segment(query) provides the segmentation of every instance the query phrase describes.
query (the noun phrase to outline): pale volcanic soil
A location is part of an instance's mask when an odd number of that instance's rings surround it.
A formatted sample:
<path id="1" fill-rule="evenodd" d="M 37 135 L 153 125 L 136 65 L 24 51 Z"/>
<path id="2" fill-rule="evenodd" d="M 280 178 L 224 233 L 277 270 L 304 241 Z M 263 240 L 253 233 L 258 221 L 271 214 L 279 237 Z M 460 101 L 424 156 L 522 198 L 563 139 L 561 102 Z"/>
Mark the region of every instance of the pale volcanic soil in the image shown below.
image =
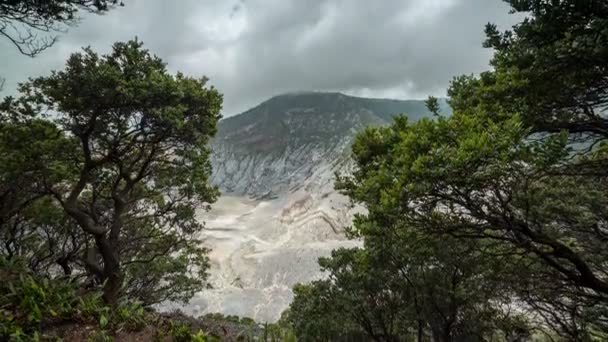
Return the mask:
<path id="1" fill-rule="evenodd" d="M 333 248 L 358 246 L 360 242 L 347 240 L 343 233 L 343 228 L 350 223 L 352 211 L 347 208 L 344 197 L 334 193 L 317 198 L 303 191 L 289 194 L 273 200 L 255 200 L 238 196 L 222 196 L 210 212 L 199 212 L 199 219 L 204 221 L 207 228 L 204 234 L 205 244 L 212 249 L 209 255 L 212 263 L 210 283 L 213 288 L 200 292 L 185 306 L 168 305 L 168 308 L 178 308 L 187 314 L 196 316 L 207 313 L 217 312 L 254 318 L 258 321 L 276 321 L 292 300 L 291 288 L 297 283 L 309 281 L 323 277 L 316 260 L 321 256 L 328 256 Z"/>

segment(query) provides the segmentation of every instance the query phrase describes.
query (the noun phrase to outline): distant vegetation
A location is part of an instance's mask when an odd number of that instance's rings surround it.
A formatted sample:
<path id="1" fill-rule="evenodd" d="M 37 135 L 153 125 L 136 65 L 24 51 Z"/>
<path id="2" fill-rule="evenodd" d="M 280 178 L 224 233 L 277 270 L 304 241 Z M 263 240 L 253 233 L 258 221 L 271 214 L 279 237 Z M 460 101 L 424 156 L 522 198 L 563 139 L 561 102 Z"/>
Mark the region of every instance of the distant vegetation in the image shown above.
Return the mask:
<path id="1" fill-rule="evenodd" d="M 608 53 L 608 3 L 604 1 L 507 0 L 515 12 L 526 12 L 529 17 L 508 32 L 499 32 L 494 24 L 486 26 L 486 47 L 495 49 L 491 70 L 478 76 L 455 77 L 448 91 L 453 114 L 446 116 L 441 103 L 430 97 L 427 109 L 436 116 L 411 122 L 401 115 L 388 127 L 370 127 L 359 134 L 352 145 L 355 173 L 337 176 L 337 188 L 368 211 L 356 217 L 348 234 L 365 242 L 362 248 L 336 250 L 318 262 L 328 278 L 294 287 L 295 299 L 278 323 L 262 325 L 245 318 L 208 315 L 196 320 L 177 314 L 160 316 L 151 306 L 166 300 L 187 302 L 195 292 L 205 290 L 209 260 L 199 238 L 203 226 L 195 217 L 195 209 L 208 209 L 218 196 L 218 190 L 207 183 L 211 172 L 209 142 L 216 131 L 223 96 L 203 79 L 168 73 L 165 64 L 136 41 L 116 43 L 108 55 L 100 55 L 88 48 L 71 56 L 63 69 L 21 84 L 19 97 L 6 97 L 0 105 L 0 341 L 52 340 L 54 336 L 71 336 L 106 342 L 131 331 L 144 340 L 211 341 L 226 336 L 243 340 L 288 341 L 608 341 Z M 71 16 L 78 7 L 107 2 L 57 2 Z"/>

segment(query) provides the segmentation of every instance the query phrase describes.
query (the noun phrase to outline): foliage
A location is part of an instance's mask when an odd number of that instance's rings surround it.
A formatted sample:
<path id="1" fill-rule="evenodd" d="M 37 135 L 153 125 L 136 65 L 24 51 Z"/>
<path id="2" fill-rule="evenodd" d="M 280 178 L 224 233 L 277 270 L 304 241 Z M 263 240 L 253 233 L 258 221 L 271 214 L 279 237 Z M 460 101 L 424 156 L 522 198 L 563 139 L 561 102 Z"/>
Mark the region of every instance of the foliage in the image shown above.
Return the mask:
<path id="1" fill-rule="evenodd" d="M 201 328 L 196 328 L 185 322 L 177 320 L 170 320 L 170 326 L 169 333 L 173 341 L 178 342 L 212 342 L 221 341 L 221 338 L 212 334 L 207 334 Z M 215 319 L 219 319 L 224 316 L 218 313 Z"/>
<path id="2" fill-rule="evenodd" d="M 268 323 L 264 324 L 264 330 L 262 340 L 266 342 L 294 342 L 297 340 L 294 333 L 293 329 L 289 323 L 284 320 L 278 321 L 280 322 L 270 324 Z"/>
<path id="3" fill-rule="evenodd" d="M 432 336 L 436 340 L 477 340 L 494 336 L 519 336 L 528 334 L 529 328 L 520 314 L 508 314 L 505 309 L 511 306 L 510 293 L 499 277 L 500 266 L 498 261 L 480 259 L 479 254 L 470 245 L 460 244 L 448 237 L 438 240 L 414 230 L 383 226 L 392 232 L 382 236 L 366 233 L 365 249 L 341 249 L 333 252 L 331 258 L 321 258 L 320 263 L 329 274 L 329 279 L 316 281 L 308 285 L 299 285 L 294 288 L 295 297 L 287 315 L 297 337 L 302 340 L 326 340 L 371 339 L 379 341 L 389 341 L 423 339 Z M 523 322 L 517 328 L 514 321 Z"/>
<path id="4" fill-rule="evenodd" d="M 33 57 L 54 44 L 57 40 L 56 36 L 39 36 L 43 32 L 62 31 L 62 25 L 73 25 L 77 23 L 78 19 L 77 15 L 78 11 L 86 11 L 94 13 L 104 13 L 119 2 L 115 0 L 47 0 L 43 1 L 31 0 L 12 0 L 0 2 L 0 34 L 16 47 L 20 53 L 26 56 Z"/>
<path id="5" fill-rule="evenodd" d="M 285 318 L 293 327 L 294 332 L 298 340 L 303 341 L 332 341 L 337 340 L 342 336 L 361 336 L 362 330 L 354 323 L 350 317 L 341 313 L 336 305 L 339 305 L 340 299 L 331 295 L 331 284 L 327 281 L 320 280 L 309 284 L 299 284 L 294 287 L 294 299 L 288 310 Z"/>
<path id="6" fill-rule="evenodd" d="M 606 325 L 607 294 L 606 255 L 603 246 L 606 240 L 605 182 L 606 170 L 606 109 L 608 105 L 608 79 L 606 59 L 608 55 L 608 33 L 606 29 L 608 5 L 605 1 L 509 1 L 514 11 L 529 12 L 529 17 L 510 31 L 500 33 L 494 25 L 488 25 L 486 46 L 494 48 L 496 52 L 492 61 L 494 70 L 478 77 L 460 77 L 455 79 L 449 91 L 452 105 L 459 112 L 480 111 L 498 121 L 508 113 L 519 113 L 520 124 L 533 134 L 525 138 L 546 149 L 544 160 L 526 161 L 510 159 L 509 163 L 527 162 L 530 170 L 536 169 L 536 174 L 511 177 L 514 182 L 524 182 L 522 187 L 498 190 L 512 194 L 506 206 L 514 219 L 519 240 L 506 240 L 536 255 L 542 265 L 527 274 L 535 275 L 534 286 L 540 291 L 524 291 L 525 300 L 555 329 L 575 340 L 585 340 L 589 334 L 604 340 L 608 329 Z M 502 239 L 511 228 L 503 224 L 499 234 Z M 563 147 L 557 147 L 554 142 L 561 139 Z M 548 151 L 552 143 L 555 149 Z"/>
<path id="7" fill-rule="evenodd" d="M 553 330 L 552 334 L 574 341 L 605 340 L 608 336 L 608 276 L 605 244 L 608 224 L 606 181 L 606 133 L 608 37 L 605 1 L 580 1 L 508 0 L 514 11 L 528 12 L 528 17 L 510 31 L 500 33 L 492 23 L 486 27 L 486 46 L 494 48 L 493 70 L 480 75 L 455 77 L 448 93 L 455 115 L 410 123 L 402 116 L 389 127 L 368 128 L 358 135 L 352 147 L 356 168 L 352 175 L 338 177 L 337 186 L 355 202 L 364 206 L 368 213 L 356 216 L 351 233 L 364 239 L 364 249 L 337 252 L 320 263 L 329 271 L 330 279 L 298 288 L 290 313 L 296 334 L 314 336 L 324 321 L 332 319 L 356 325 L 375 340 L 392 340 L 405 332 L 392 329 L 395 319 L 400 327 L 418 327 L 418 341 L 430 332 L 435 340 L 488 340 L 498 333 L 506 340 L 530 338 L 532 328 Z M 427 102 L 430 110 L 437 113 L 437 101 L 431 97 Z M 511 305 L 527 316 L 507 315 Z M 336 313 L 351 313 L 341 319 Z M 400 308 L 394 314 L 390 307 Z"/>
<path id="8" fill-rule="evenodd" d="M 184 323 L 178 323 L 180 322 L 171 325 L 171 335 L 175 342 L 191 342 L 193 339 L 193 334 L 192 334 L 190 326 Z"/>
<path id="9" fill-rule="evenodd" d="M 72 259 L 79 251 L 82 238 L 57 204 L 44 196 L 45 181 L 55 180 L 55 171 L 61 167 L 56 161 L 67 157 L 63 152 L 69 149 L 70 141 L 50 122 L 39 119 L 20 121 L 0 111 L 0 130 L 0 236 L 3 242 L 0 246 L 0 254 L 10 259 L 16 257 L 26 259 L 32 269 L 41 272 L 45 272 L 52 268 L 53 264 L 60 265 L 68 274 L 70 268 L 68 260 Z"/>
<path id="10" fill-rule="evenodd" d="M 26 266 L 14 261 L 9 261 L 4 258 L 0 257 L 0 274 L 3 280 L 0 284 L 0 339 L 5 340 L 10 339 L 20 341 L 32 336 L 36 333 L 43 321 L 52 318 L 65 318 L 72 315 L 74 306 L 79 302 L 76 293 L 76 287 L 73 283 L 52 281 L 47 278 L 38 279 Z"/>
<path id="11" fill-rule="evenodd" d="M 93 323 L 97 324 L 101 334 L 106 334 L 110 331 L 140 329 L 146 322 L 146 314 L 141 303 L 123 300 L 114 308 L 110 309 L 103 302 L 101 293 L 95 291 L 89 292 L 83 292 L 79 289 L 78 282 L 71 278 L 54 279 L 36 274 L 24 262 L 6 259 L 0 256 L 0 271 L 3 281 L 0 285 L 0 339 L 16 341 L 35 339 L 35 336 L 42 337 L 41 330 L 47 326 L 51 326 L 55 323 L 70 321 L 84 324 Z"/>
<path id="12" fill-rule="evenodd" d="M 606 194 L 602 189 L 603 179 L 555 175 L 570 158 L 570 149 L 566 134 L 556 135 L 537 141 L 528 140 L 530 130 L 524 127 L 517 115 L 506 116 L 500 120 L 487 117 L 481 112 L 472 111 L 466 114 L 456 113 L 453 117 L 408 124 L 405 119 L 398 119 L 391 128 L 370 128 L 358 137 L 353 146 L 354 157 L 360 167 L 351 178 L 342 178 L 340 185 L 351 198 L 364 203 L 371 213 L 358 219 L 354 224 L 363 228 L 362 235 L 367 236 L 377 221 L 384 230 L 397 222 L 405 227 L 424 227 L 422 238 L 429 234 L 438 235 L 447 246 L 446 235 L 458 238 L 461 244 L 472 238 L 483 243 L 500 242 L 497 249 L 483 251 L 470 261 L 482 265 L 484 260 L 498 259 L 494 254 L 514 256 L 503 263 L 517 267 L 505 267 L 502 272 L 513 272 L 503 280 L 518 284 L 522 301 L 538 295 L 554 295 L 551 299 L 565 305 L 583 302 L 598 314 L 604 294 L 602 265 L 607 258 L 600 239 L 605 209 Z M 566 224 L 576 229 L 564 230 Z M 432 256 L 436 257 L 440 249 L 436 249 Z M 553 290 L 544 292 L 545 285 Z"/>
<path id="13" fill-rule="evenodd" d="M 562 130 L 606 135 L 606 118 L 601 114 L 606 108 L 608 97 L 608 71 L 605 66 L 608 55 L 608 3 L 600 0 L 578 1 L 574 0 L 556 1 L 528 0 L 524 1 L 508 0 L 514 11 L 530 13 L 527 19 L 515 26 L 512 31 L 500 33 L 493 24 L 486 27 L 487 40 L 484 46 L 494 48 L 496 52 L 491 64 L 496 68 L 496 84 L 492 90 L 497 90 L 499 94 L 510 94 L 518 112 L 525 113 L 523 120 L 536 130 L 556 132 Z M 507 98 L 499 104 L 506 106 Z"/>
<path id="14" fill-rule="evenodd" d="M 187 300 L 194 292 L 204 288 L 208 263 L 205 249 L 201 248 L 197 236 L 202 227 L 194 215 L 197 208 L 206 208 L 217 197 L 217 190 L 206 183 L 210 173 L 208 138 L 215 133 L 222 97 L 215 89 L 206 87 L 206 79 L 195 79 L 168 73 L 163 62 L 143 48 L 139 41 L 125 43 L 116 43 L 111 54 L 102 57 L 89 49 L 71 56 L 65 69 L 23 84 L 20 98 L 5 100 L 6 117 L 15 123 L 43 121 L 64 136 L 68 142 L 62 146 L 62 154 L 50 163 L 41 166 L 44 193 L 50 195 L 66 214 L 81 230 L 89 244 L 82 261 L 86 273 L 92 276 L 97 284 L 104 284 L 104 300 L 114 304 L 123 293 L 142 300 L 147 305 L 166 300 Z M 54 111 L 53 117 L 45 118 L 41 113 Z"/>
<path id="15" fill-rule="evenodd" d="M 205 287 L 209 262 L 206 249 L 198 238 L 203 227 L 196 217 L 196 210 L 207 209 L 217 196 L 217 189 L 206 184 L 210 173 L 208 140 L 215 132 L 221 106 L 221 95 L 212 87 L 205 86 L 207 80 L 169 74 L 161 60 L 144 49 L 139 41 L 115 44 L 112 54 L 100 56 L 89 49 L 71 56 L 65 70 L 21 84 L 21 97 L 7 97 L 0 105 L 0 252 L 2 280 L 2 317 L 0 338 L 25 339 L 36 338 L 44 328 L 62 320 L 99 326 L 93 340 L 112 339 L 115 331 L 140 329 L 147 324 L 148 315 L 144 308 L 166 300 L 185 301 Z M 201 333 L 192 333 L 192 340 L 210 340 Z"/>

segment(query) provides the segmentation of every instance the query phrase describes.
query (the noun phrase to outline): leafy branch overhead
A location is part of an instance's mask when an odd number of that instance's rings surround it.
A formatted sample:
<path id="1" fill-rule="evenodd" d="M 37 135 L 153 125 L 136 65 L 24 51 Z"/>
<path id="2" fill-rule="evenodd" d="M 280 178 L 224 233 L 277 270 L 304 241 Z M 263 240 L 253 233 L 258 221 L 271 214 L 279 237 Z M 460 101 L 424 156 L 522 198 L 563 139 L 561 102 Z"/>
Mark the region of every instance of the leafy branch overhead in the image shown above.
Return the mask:
<path id="1" fill-rule="evenodd" d="M 64 31 L 69 26 L 75 25 L 79 21 L 78 12 L 102 13 L 119 4 L 124 5 L 122 1 L 114 0 L 9 0 L 0 2 L 0 36 L 8 40 L 23 55 L 33 57 L 54 44 L 58 38 L 56 33 Z"/>

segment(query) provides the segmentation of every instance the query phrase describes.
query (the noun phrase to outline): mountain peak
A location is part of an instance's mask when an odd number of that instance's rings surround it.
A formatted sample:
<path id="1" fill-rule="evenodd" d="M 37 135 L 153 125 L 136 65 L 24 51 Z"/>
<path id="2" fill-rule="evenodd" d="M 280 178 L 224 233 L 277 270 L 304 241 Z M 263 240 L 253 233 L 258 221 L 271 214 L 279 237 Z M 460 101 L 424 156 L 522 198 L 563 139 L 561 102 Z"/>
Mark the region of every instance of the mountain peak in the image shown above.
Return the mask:
<path id="1" fill-rule="evenodd" d="M 295 91 L 276 95 L 254 107 L 242 113 L 223 119 L 225 125 L 228 121 L 243 120 L 246 116 L 256 115 L 255 120 L 278 119 L 282 113 L 300 110 L 309 111 L 314 110 L 325 113 L 338 112 L 367 110 L 386 121 L 391 121 L 396 114 L 405 114 L 413 120 L 432 114 L 428 111 L 423 100 L 403 100 L 383 98 L 371 98 L 351 96 L 340 92 L 305 91 Z M 440 99 L 441 109 L 447 113 L 452 112 L 445 99 Z"/>
<path id="2" fill-rule="evenodd" d="M 276 95 L 271 98 L 281 97 L 285 97 L 306 96 L 326 96 L 345 97 L 349 96 L 339 92 L 330 92 L 320 91 L 308 90 L 305 90 L 301 91 L 296 91 L 288 92 Z"/>
<path id="3" fill-rule="evenodd" d="M 348 105 L 350 97 L 341 93 L 337 92 L 300 91 L 281 94 L 274 96 L 245 113 L 258 109 L 259 110 L 266 110 L 278 113 L 283 112 L 287 109 L 308 108 L 318 108 L 322 111 L 340 111 L 345 109 L 340 107 L 340 104 L 344 104 Z"/>
<path id="4" fill-rule="evenodd" d="M 355 134 L 366 126 L 389 124 L 395 115 L 405 113 L 412 121 L 431 116 L 423 101 L 415 100 L 372 99 L 351 96 L 336 92 L 293 92 L 275 96 L 253 108 L 241 114 L 220 121 L 218 134 L 213 143 L 214 182 L 226 191 L 249 194 L 255 196 L 284 191 L 291 188 L 301 181 L 295 175 L 310 174 L 320 167 L 320 161 L 347 161 L 349 154 L 349 146 Z"/>

